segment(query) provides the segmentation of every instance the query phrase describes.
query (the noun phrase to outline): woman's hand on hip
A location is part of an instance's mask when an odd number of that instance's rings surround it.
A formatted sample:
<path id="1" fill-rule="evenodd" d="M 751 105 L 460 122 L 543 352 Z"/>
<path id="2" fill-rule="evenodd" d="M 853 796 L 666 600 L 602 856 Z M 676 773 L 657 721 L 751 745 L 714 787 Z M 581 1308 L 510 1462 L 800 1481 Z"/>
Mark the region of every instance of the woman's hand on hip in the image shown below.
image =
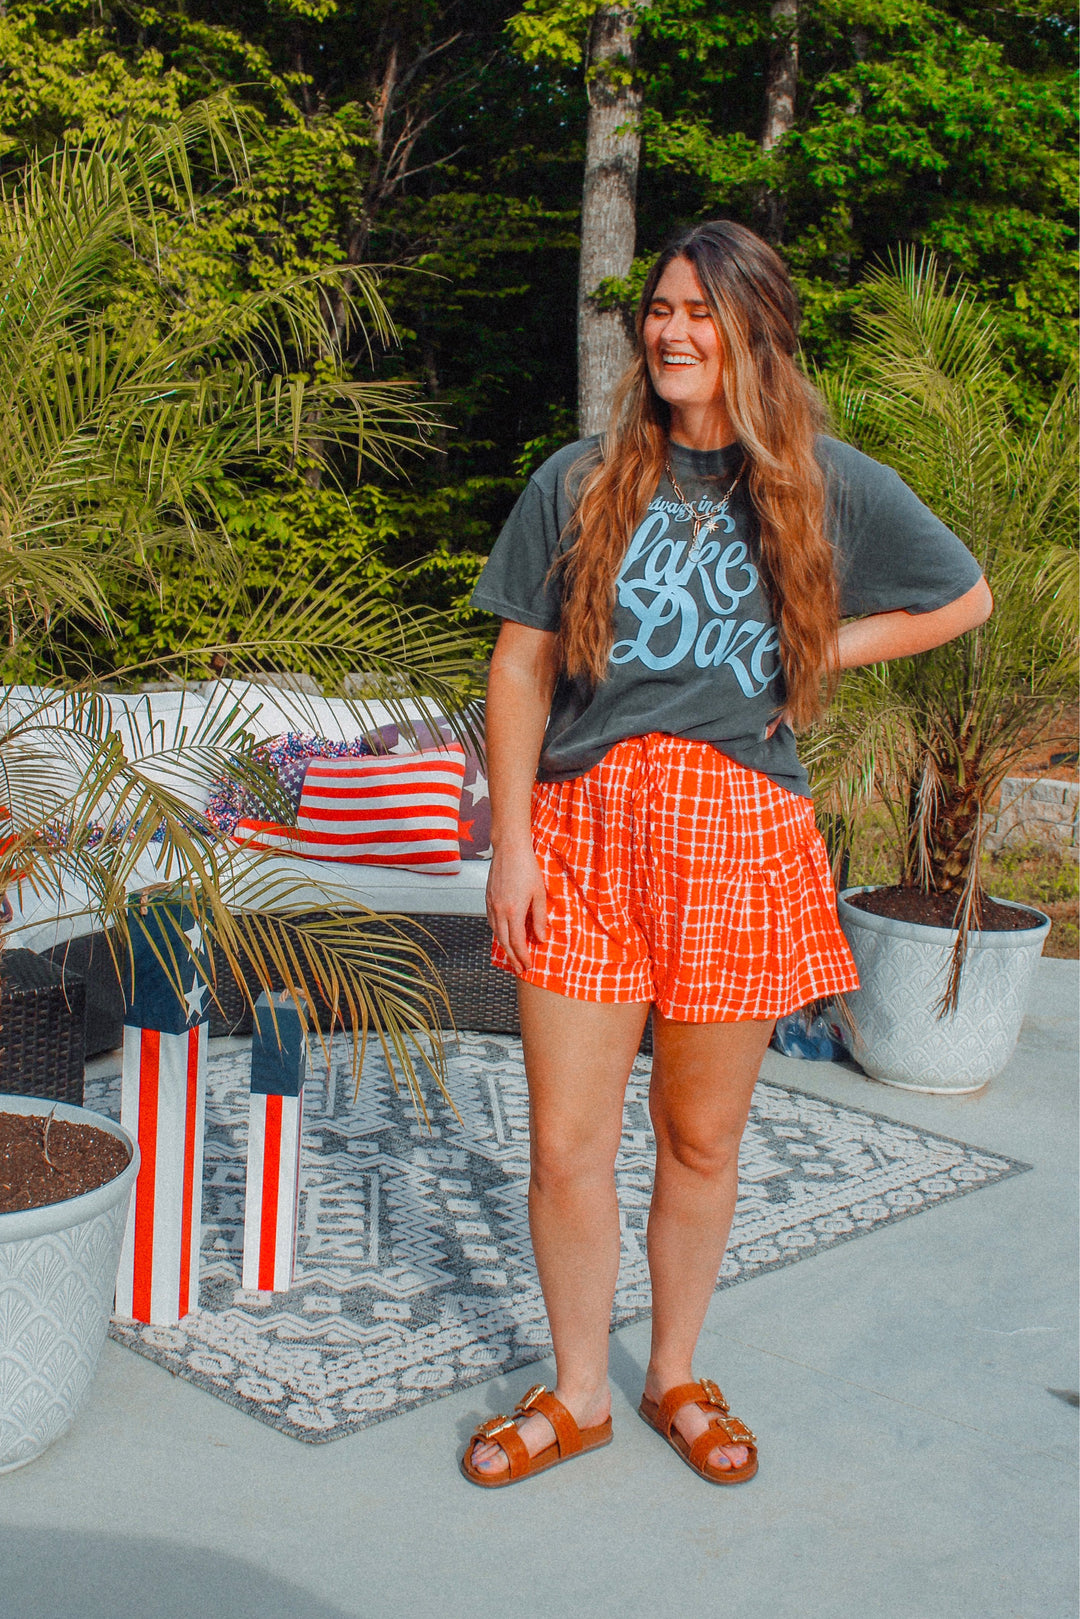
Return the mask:
<path id="1" fill-rule="evenodd" d="M 536 939 L 543 944 L 547 937 L 547 915 L 546 892 L 538 861 L 532 847 L 524 845 L 497 849 L 492 858 L 487 887 L 486 906 L 489 923 L 496 939 L 509 956 L 515 971 L 526 972 L 531 964 L 528 930 L 529 923 Z"/>
<path id="2" fill-rule="evenodd" d="M 775 716 L 766 728 L 764 735 L 765 740 L 770 740 L 782 724 L 791 728 L 793 723 L 791 711 L 785 707 L 779 714 Z"/>

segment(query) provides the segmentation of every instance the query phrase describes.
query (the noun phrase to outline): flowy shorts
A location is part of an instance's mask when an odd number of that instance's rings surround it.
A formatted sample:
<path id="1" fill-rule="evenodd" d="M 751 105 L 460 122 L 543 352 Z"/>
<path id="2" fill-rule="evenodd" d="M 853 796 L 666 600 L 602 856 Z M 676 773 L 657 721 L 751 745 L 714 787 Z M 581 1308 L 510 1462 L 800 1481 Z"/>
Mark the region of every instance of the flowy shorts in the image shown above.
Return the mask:
<path id="1" fill-rule="evenodd" d="M 727 757 L 710 744 L 654 733 L 619 743 L 587 775 L 567 781 L 534 785 L 531 830 L 549 901 L 547 940 L 530 937 L 531 964 L 522 979 L 577 1000 L 617 1003 L 651 1002 L 669 1019 L 693 1023 L 771 1019 L 858 985 L 856 969 L 840 926 L 826 848 L 814 823 L 813 804 Z M 492 962 L 511 972 L 509 957 L 495 941 Z"/>

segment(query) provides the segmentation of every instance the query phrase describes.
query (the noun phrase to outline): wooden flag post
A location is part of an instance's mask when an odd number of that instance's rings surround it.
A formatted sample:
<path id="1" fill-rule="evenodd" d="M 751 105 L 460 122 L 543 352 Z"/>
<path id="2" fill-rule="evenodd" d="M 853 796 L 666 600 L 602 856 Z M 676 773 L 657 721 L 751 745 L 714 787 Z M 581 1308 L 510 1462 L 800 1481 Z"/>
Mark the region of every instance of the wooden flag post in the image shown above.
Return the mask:
<path id="1" fill-rule="evenodd" d="M 253 1022 L 251 1085 L 245 1206 L 242 1287 L 251 1291 L 285 1291 L 292 1287 L 295 1261 L 304 1080 L 306 1075 L 307 1043 L 301 1014 L 285 992 L 272 999 L 264 990 L 256 1003 Z"/>
<path id="2" fill-rule="evenodd" d="M 146 1323 L 174 1324 L 197 1305 L 199 1289 L 207 1023 L 203 1010 L 206 988 L 195 959 L 204 959 L 204 942 L 195 913 L 187 906 L 173 903 L 134 907 L 130 919 L 132 959 L 125 977 L 126 1000 L 120 1122 L 139 1140 L 141 1165 L 130 1207 L 115 1296 L 117 1313 Z"/>

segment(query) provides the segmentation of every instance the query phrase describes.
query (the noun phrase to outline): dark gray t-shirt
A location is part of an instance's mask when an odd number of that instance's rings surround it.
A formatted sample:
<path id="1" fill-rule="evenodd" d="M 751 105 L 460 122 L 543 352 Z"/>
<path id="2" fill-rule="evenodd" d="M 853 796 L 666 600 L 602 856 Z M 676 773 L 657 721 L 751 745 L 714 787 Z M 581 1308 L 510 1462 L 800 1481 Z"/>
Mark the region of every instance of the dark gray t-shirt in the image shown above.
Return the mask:
<path id="1" fill-rule="evenodd" d="M 767 740 L 764 731 L 786 702 L 777 631 L 760 574 L 757 518 L 742 481 L 711 533 L 702 532 L 695 557 L 690 516 L 665 476 L 628 546 L 618 578 L 612 649 L 607 677 L 597 687 L 562 676 L 557 683 L 537 774 L 541 780 L 568 780 L 588 772 L 618 741 L 655 731 L 711 743 L 727 755 L 798 795 L 809 796 L 807 774 L 798 760 L 793 733 L 784 724 Z M 982 573 L 964 544 L 924 505 L 895 472 L 840 441 L 822 437 L 816 449 L 828 483 L 828 533 L 836 554 L 843 617 L 902 609 L 921 614 L 947 604 L 971 589 Z M 595 454 L 597 439 L 567 445 L 534 472 L 499 537 L 471 598 L 475 607 L 547 632 L 560 627 L 560 578 L 549 573 L 572 513 L 576 487 Z M 743 455 L 737 444 L 712 452 L 671 446 L 671 469 L 689 505 L 707 518 L 716 513 Z"/>

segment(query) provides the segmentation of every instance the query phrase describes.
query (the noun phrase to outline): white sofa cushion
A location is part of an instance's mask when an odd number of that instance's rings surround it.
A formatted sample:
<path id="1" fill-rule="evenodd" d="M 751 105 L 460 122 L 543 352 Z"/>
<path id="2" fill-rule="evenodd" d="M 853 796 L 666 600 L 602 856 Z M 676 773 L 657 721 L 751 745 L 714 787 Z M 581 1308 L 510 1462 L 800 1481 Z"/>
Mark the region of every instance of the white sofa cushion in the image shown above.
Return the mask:
<path id="1" fill-rule="evenodd" d="M 228 897 L 235 906 L 257 903 L 271 909 L 285 909 L 295 905 L 336 909 L 358 905 L 374 911 L 417 914 L 484 916 L 488 862 L 468 860 L 455 875 L 433 876 L 374 866 L 354 866 L 282 856 L 270 856 L 256 868 L 245 868 L 242 858 L 237 863 Z M 28 885 L 8 891 L 15 915 L 5 934 L 5 944 L 41 952 L 74 937 L 101 930 L 84 885 L 75 879 L 65 879 L 63 893 L 35 894 Z M 165 871 L 144 855 L 131 887 L 137 889 L 163 879 Z"/>
<path id="2" fill-rule="evenodd" d="M 242 858 L 237 863 L 230 899 L 237 906 L 255 903 L 279 910 L 294 905 L 327 907 L 359 905 L 372 910 L 422 914 L 485 916 L 486 881 L 491 866 L 485 861 L 465 861 L 456 874 L 435 876 L 386 867 L 320 861 L 283 856 L 266 856 L 257 868 L 244 869 Z"/>
<path id="3" fill-rule="evenodd" d="M 131 762 L 141 764 L 148 778 L 175 794 L 183 803 L 200 811 L 205 807 L 208 785 L 217 772 L 198 752 L 198 738 L 208 733 L 208 703 L 202 695 L 189 690 L 136 694 L 102 694 L 106 723 L 119 734 L 124 754 Z M 42 687 L 0 687 L 0 732 L 22 718 L 30 722 L 7 747 L 9 756 L 21 757 L 24 773 L 29 766 L 46 772 L 49 792 L 61 803 L 75 791 L 92 755 L 80 742 L 74 720 L 85 697 L 69 698 Z M 55 728 L 73 733 L 71 743 L 65 747 Z M 35 714 L 33 709 L 51 697 L 55 699 Z M 12 806 L 18 822 L 19 803 Z"/>

